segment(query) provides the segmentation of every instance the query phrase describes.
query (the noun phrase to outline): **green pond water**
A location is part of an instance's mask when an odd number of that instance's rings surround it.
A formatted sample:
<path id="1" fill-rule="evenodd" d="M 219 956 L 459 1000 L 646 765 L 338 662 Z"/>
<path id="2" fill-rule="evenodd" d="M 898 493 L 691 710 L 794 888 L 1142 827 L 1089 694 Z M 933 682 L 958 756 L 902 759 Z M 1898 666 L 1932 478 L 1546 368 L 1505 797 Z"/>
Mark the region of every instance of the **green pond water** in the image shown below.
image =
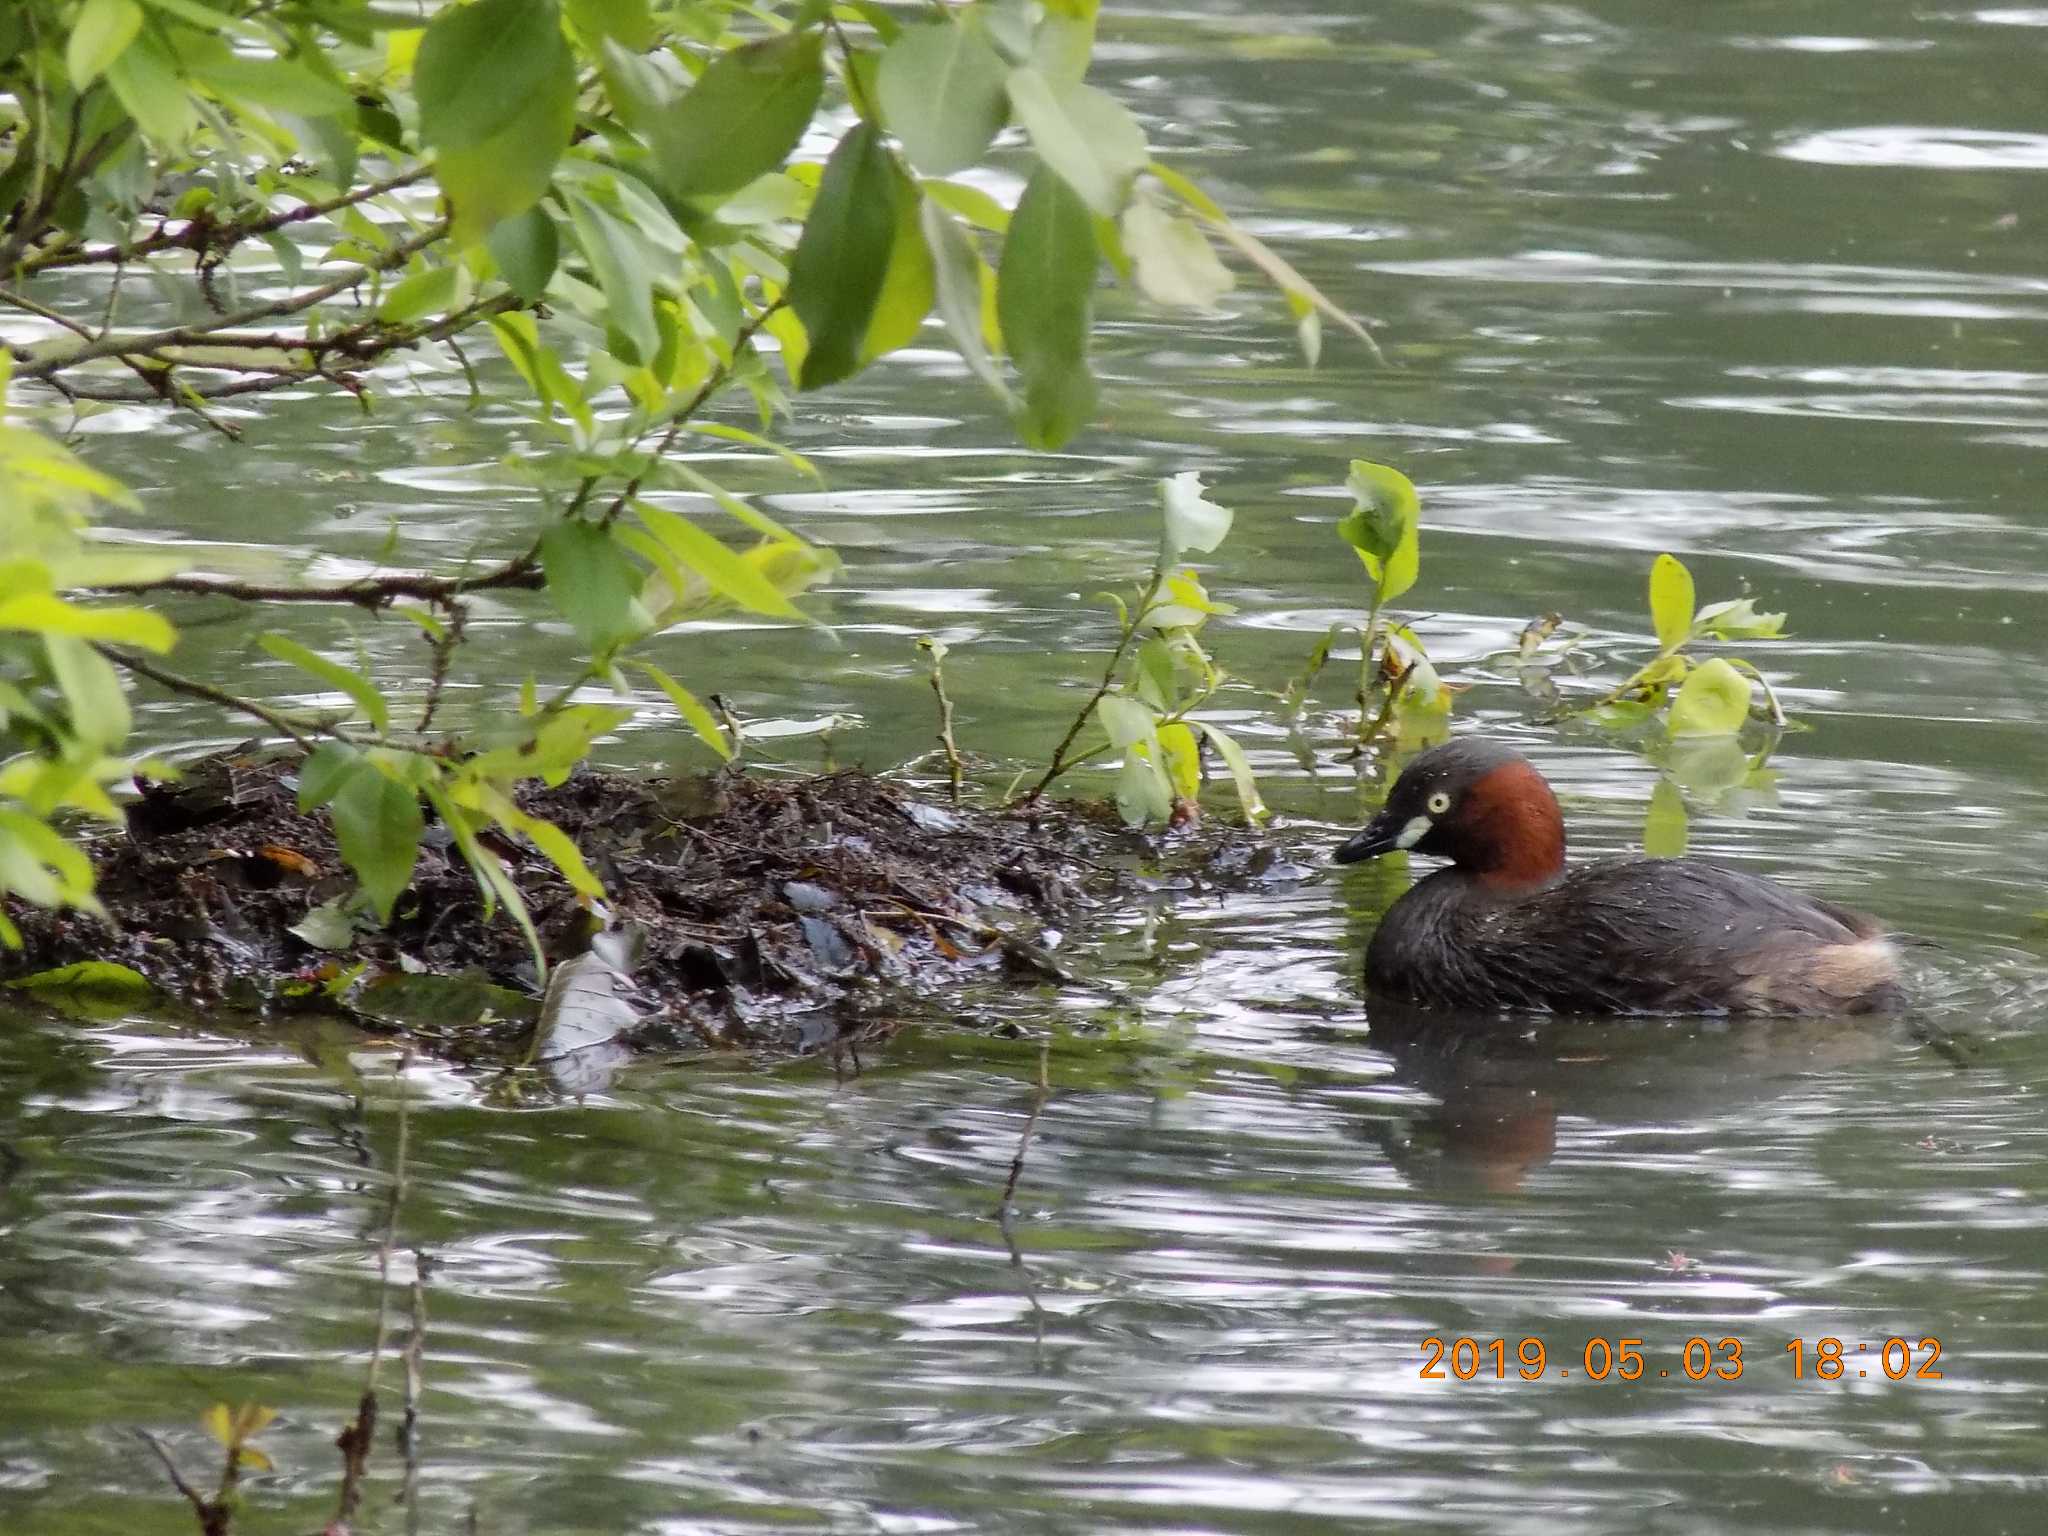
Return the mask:
<path id="1" fill-rule="evenodd" d="M 827 491 L 736 459 L 720 471 L 847 562 L 814 606 L 829 631 L 710 624 L 662 642 L 664 665 L 733 699 L 772 758 L 891 767 L 928 748 L 932 721 L 913 639 L 944 635 L 967 747 L 996 760 L 1046 752 L 1109 635 L 1095 590 L 1134 578 L 1154 544 L 1156 478 L 1195 468 L 1239 517 L 1210 580 L 1241 612 L 1211 633 L 1235 675 L 1277 689 L 1363 588 L 1329 528 L 1354 454 L 1402 465 L 1425 491 L 1420 633 L 1447 663 L 1498 651 L 1533 614 L 1563 611 L 1611 675 L 1645 654 L 1644 582 L 1657 550 L 1682 554 L 1709 598 L 1747 593 L 1791 615 L 1791 639 L 1748 646 L 1809 730 L 1785 738 L 1767 791 L 1694 811 L 1692 847 L 1870 909 L 1941 946 L 1912 952 L 1921 1015 L 1900 1023 L 1569 1027 L 1533 1046 L 1373 1019 L 1358 984 L 1364 942 L 1399 873 L 1326 874 L 1326 852 L 1359 810 L 1353 773 L 1326 751 L 1312 774 L 1251 686 L 1219 699 L 1279 811 L 1263 880 L 1112 913 L 1075 951 L 1085 986 L 1000 993 L 1015 1037 L 960 1031 L 935 1014 L 858 1059 L 646 1061 L 595 1092 L 499 1107 L 480 1078 L 415 1064 L 407 1083 L 411 1183 L 393 1273 L 423 1272 L 428 1321 L 417 1502 L 396 1506 L 399 1459 L 381 1431 L 364 1525 L 507 1533 L 1467 1531 L 1471 1533 L 2037 1532 L 2048 1489 L 2048 918 L 2048 510 L 2048 140 L 2040 110 L 2048 8 L 1935 3 L 1119 5 L 1105 22 L 1101 70 L 1169 152 L 1339 301 L 1379 319 L 1392 370 L 1333 333 L 1320 369 L 1303 368 L 1277 300 L 1244 291 L 1217 320 L 1181 322 L 1105 297 L 1106 420 L 1060 456 L 1021 453 L 938 340 L 808 404 L 788 438 L 825 469 Z M 243 1528 L 298 1533 L 324 1524 L 375 1321 L 378 1241 L 399 1123 L 390 1049 L 340 1032 L 147 1017 L 90 1022 L 0 1013 L 0 1532 L 28 1536 L 193 1529 L 138 1428 L 210 1480 L 209 1403 L 275 1406 Z M 187 419 L 118 411 L 90 421 L 87 451 L 142 490 L 154 520 L 288 572 L 308 545 L 363 559 L 444 560 L 522 544 L 534 511 L 499 465 L 513 423 L 465 414 L 458 374 L 422 357 L 367 423 L 346 400 L 246 410 L 239 451 Z M 1517 739 L 1560 787 L 1578 855 L 1638 848 L 1655 768 L 1596 733 L 1536 723 L 1544 705 L 1499 661 L 1461 667 L 1460 725 Z M 483 608 L 460 703 L 572 654 L 562 626 L 512 603 Z M 255 687 L 292 687 L 241 617 L 191 608 L 183 665 Z M 1425 1378 L 1428 1337 L 1508 1342 L 1470 1381 Z M 606 749 L 622 765 L 690 757 L 683 733 L 654 718 Z M 1034 1102 L 1040 1038 L 1050 1074 L 1006 1239 L 993 1213 Z M 416 675 L 418 638 L 364 623 L 364 647 Z M 232 730 L 160 701 L 143 718 L 165 735 Z M 1622 1340 L 1641 1340 L 1642 1379 L 1586 1370 Z M 1842 1379 L 1818 1379 L 1820 1340 L 1843 1341 Z M 1543 1341 L 1541 1379 L 1519 1373 L 1521 1340 Z"/>

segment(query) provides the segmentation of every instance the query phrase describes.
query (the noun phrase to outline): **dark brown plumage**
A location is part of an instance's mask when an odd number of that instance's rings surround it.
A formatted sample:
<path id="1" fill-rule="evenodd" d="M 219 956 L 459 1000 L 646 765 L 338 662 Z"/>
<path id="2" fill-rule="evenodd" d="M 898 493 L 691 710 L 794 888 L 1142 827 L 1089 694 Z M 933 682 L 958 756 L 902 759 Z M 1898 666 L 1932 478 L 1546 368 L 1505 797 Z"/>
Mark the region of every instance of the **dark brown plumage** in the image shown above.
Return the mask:
<path id="1" fill-rule="evenodd" d="M 1476 1010 L 1529 1008 L 1568 1012 L 1864 1013 L 1903 1005 L 1894 947 L 1873 918 L 1803 896 L 1762 878 L 1698 859 L 1616 859 L 1565 870 L 1563 820 L 1548 785 L 1524 758 L 1497 743 L 1466 739 L 1423 752 L 1404 770 L 1382 813 L 1335 854 L 1344 863 L 1402 848 L 1451 857 L 1454 865 L 1419 882 L 1390 908 L 1369 946 L 1365 975 L 1373 990 L 1430 1006 Z"/>

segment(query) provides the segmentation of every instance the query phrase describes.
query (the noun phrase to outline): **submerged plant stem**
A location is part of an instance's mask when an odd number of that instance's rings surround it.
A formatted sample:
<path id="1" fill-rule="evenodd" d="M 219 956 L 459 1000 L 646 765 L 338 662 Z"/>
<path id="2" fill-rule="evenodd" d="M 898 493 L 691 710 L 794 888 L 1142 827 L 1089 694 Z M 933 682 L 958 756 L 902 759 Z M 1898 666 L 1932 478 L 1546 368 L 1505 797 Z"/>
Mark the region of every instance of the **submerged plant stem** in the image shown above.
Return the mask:
<path id="1" fill-rule="evenodd" d="M 401 1056 L 394 1073 L 398 1086 L 396 1146 L 384 1232 L 379 1248 L 377 1314 L 371 1354 L 355 1419 L 343 1429 L 336 1442 L 343 1455 L 343 1482 L 338 1496 L 336 1524 L 348 1528 L 361 1504 L 363 1479 L 375 1436 L 378 1414 L 378 1382 L 389 1333 L 390 1305 L 390 1263 L 407 1182 L 409 1120 L 405 1078 L 413 1057 L 409 1047 Z"/>

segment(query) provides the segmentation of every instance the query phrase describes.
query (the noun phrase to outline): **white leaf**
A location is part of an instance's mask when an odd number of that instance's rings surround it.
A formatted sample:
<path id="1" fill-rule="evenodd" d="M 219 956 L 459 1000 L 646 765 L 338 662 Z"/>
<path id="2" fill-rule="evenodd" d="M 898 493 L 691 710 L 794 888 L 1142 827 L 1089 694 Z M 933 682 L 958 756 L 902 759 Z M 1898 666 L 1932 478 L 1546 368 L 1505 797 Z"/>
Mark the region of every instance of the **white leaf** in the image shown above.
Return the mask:
<path id="1" fill-rule="evenodd" d="M 1188 470 L 1162 482 L 1164 532 L 1162 540 L 1162 562 L 1170 564 L 1188 550 L 1206 553 L 1214 551 L 1228 534 L 1233 520 L 1232 512 L 1206 499 L 1199 473 Z"/>

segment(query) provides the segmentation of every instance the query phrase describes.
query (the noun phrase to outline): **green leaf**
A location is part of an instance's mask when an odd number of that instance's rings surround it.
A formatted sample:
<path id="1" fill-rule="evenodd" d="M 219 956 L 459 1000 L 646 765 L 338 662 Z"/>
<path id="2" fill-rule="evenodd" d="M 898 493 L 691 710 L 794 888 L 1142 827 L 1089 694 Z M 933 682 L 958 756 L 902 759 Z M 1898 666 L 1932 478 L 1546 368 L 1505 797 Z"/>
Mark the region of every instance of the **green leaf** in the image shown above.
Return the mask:
<path id="1" fill-rule="evenodd" d="M 570 193 L 566 199 L 578 239 L 607 300 L 607 322 L 614 333 L 628 344 L 622 360 L 638 366 L 650 365 L 660 348 L 660 336 L 654 308 L 654 286 L 659 270 L 654 255 L 634 229 L 579 193 Z"/>
<path id="2" fill-rule="evenodd" d="M 1083 84 L 1061 87 L 1033 66 L 1012 70 L 1006 80 L 1009 101 L 1042 160 L 1058 173 L 1095 214 L 1112 219 L 1125 207 L 1134 178 L 1146 165 L 1150 154 L 1142 128 L 1123 105 L 1099 89 Z"/>
<path id="3" fill-rule="evenodd" d="M 787 528 L 722 487 L 686 461 L 672 460 L 663 465 L 666 472 L 686 485 L 709 496 L 725 511 L 745 526 L 771 540 L 800 545 L 804 542 Z"/>
<path id="4" fill-rule="evenodd" d="M 934 180 L 923 183 L 923 190 L 928 199 L 937 203 L 973 226 L 998 235 L 1006 233 L 1011 219 L 1010 211 L 988 193 L 979 188 L 960 182 Z"/>
<path id="5" fill-rule="evenodd" d="M 1692 621 L 1692 634 L 1726 640 L 1782 638 L 1786 613 L 1759 613 L 1752 599 L 1744 598 L 1706 605 L 1697 611 Z"/>
<path id="6" fill-rule="evenodd" d="M 654 23 L 647 0 L 568 0 L 567 8 L 570 21 L 584 37 L 594 43 L 601 39 L 611 39 L 628 49 L 638 52 L 652 47 L 660 33 Z"/>
<path id="7" fill-rule="evenodd" d="M 1196 725 L 1203 731 L 1224 761 L 1232 777 L 1241 808 L 1248 821 L 1255 823 L 1262 821 L 1268 814 L 1249 762 L 1238 742 L 1219 728 L 1206 722 L 1196 721 Z"/>
<path id="8" fill-rule="evenodd" d="M 862 349 L 877 307 L 900 222 L 898 203 L 903 180 L 875 126 L 863 122 L 848 132 L 826 164 L 812 208 L 791 261 L 788 298 L 809 339 L 809 349 L 799 370 L 799 389 L 816 389 L 851 376 L 862 365 Z"/>
<path id="9" fill-rule="evenodd" d="M 465 766 L 465 772 L 477 780 L 538 777 L 550 785 L 559 784 L 587 756 L 595 740 L 632 717 L 632 709 L 585 704 L 556 708 L 543 715 L 529 735 L 522 736 L 512 745 L 495 747 L 472 758 Z"/>
<path id="10" fill-rule="evenodd" d="M 421 43 L 414 77 L 421 105 L 421 136 L 435 151 L 435 174 L 452 208 L 451 240 L 460 249 L 484 237 L 498 222 L 530 209 L 545 192 L 574 128 L 576 69 L 559 25 L 555 0 L 479 0 L 478 4 L 442 8 Z"/>
<path id="11" fill-rule="evenodd" d="M 1161 305 L 1206 311 L 1215 309 L 1216 301 L 1233 288 L 1236 280 L 1215 254 L 1199 227 L 1185 217 L 1168 214 L 1151 201 L 1142 199 L 1128 207 L 1120 223 L 1124 245 L 1132 263 L 1138 288 L 1152 301 Z"/>
<path id="12" fill-rule="evenodd" d="M 389 923 L 393 906 L 411 880 L 424 823 L 417 792 L 380 771 L 364 771 L 350 776 L 332 800 L 330 810 L 341 855 L 360 881 L 381 923 Z"/>
<path id="13" fill-rule="evenodd" d="M 342 742 L 326 741 L 316 747 L 299 769 L 298 808 L 303 813 L 308 813 L 330 802 L 349 778 L 368 764 L 356 748 Z"/>
<path id="14" fill-rule="evenodd" d="M 1675 737 L 1727 735 L 1738 731 L 1747 718 L 1751 699 L 1751 682 L 1726 661 L 1716 657 L 1695 667 L 1675 695 L 1669 711 L 1669 731 Z"/>
<path id="15" fill-rule="evenodd" d="M 1339 523 L 1339 532 L 1352 545 L 1379 589 L 1381 602 L 1393 601 L 1412 587 L 1419 572 L 1419 496 L 1411 481 L 1397 470 L 1366 460 L 1352 460 L 1346 486 L 1356 500 L 1355 512 Z M 1394 535 L 1389 548 L 1384 537 L 1391 530 Z"/>
<path id="16" fill-rule="evenodd" d="M 366 677 L 353 670 L 328 660 L 289 638 L 271 632 L 260 637 L 259 644 L 273 657 L 300 668 L 350 697 L 381 736 L 389 730 L 389 705 L 381 691 Z"/>
<path id="17" fill-rule="evenodd" d="M 822 37 L 816 30 L 806 30 L 748 44 L 717 56 L 693 87 L 663 114 L 651 134 L 655 160 L 669 191 L 680 199 L 735 192 L 759 176 L 777 168 L 801 139 L 815 112 L 823 88 Z"/>
<path id="18" fill-rule="evenodd" d="M 1661 650 L 1673 651 L 1690 636 L 1694 620 L 1695 602 L 1695 582 L 1687 567 L 1670 553 L 1664 553 L 1655 558 L 1649 580 L 1649 605 L 1655 631 Z"/>
<path id="19" fill-rule="evenodd" d="M 410 274 L 387 292 L 377 311 L 377 319 L 390 324 L 404 324 L 429 314 L 439 314 L 449 309 L 455 300 L 460 273 L 455 266 L 429 266 Z"/>
<path id="20" fill-rule="evenodd" d="M 695 696 L 664 670 L 650 663 L 633 663 L 662 689 L 678 712 L 707 746 L 722 759 L 731 759 L 731 747 L 715 718 Z"/>
<path id="21" fill-rule="evenodd" d="M 505 281 L 524 302 L 537 302 L 544 294 L 559 262 L 560 238 L 554 219 L 537 205 L 517 215 L 503 219 L 490 230 L 487 246 Z"/>
<path id="22" fill-rule="evenodd" d="M 926 175 L 946 175 L 976 163 L 1007 120 L 1006 67 L 989 42 L 971 10 L 959 22 L 943 21 L 906 28 L 883 55 L 876 87 L 885 124 L 900 139 L 910 162 Z"/>
<path id="23" fill-rule="evenodd" d="M 1231 511 L 1205 499 L 1199 472 L 1186 471 L 1161 482 L 1164 527 L 1161 549 L 1161 564 L 1172 564 L 1186 551 L 1213 552 L 1228 534 L 1234 518 Z"/>
<path id="24" fill-rule="evenodd" d="M 355 904 L 353 894 L 335 898 L 312 907 L 300 921 L 289 926 L 287 930 L 311 947 L 331 952 L 348 950 L 354 944 L 355 933 L 351 910 Z"/>
<path id="25" fill-rule="evenodd" d="M 45 592 L 31 592 L 0 600 L 0 631 L 25 631 L 30 633 L 70 635 L 90 640 L 132 645 L 160 654 L 170 651 L 176 634 L 169 622 L 147 609 L 132 607 L 86 607 Z"/>
<path id="26" fill-rule="evenodd" d="M 565 77 L 573 98 L 574 68 L 554 0 L 479 0 L 474 4 L 445 6 L 438 11 L 420 42 L 414 68 L 421 140 L 440 152 L 475 149 L 502 137 L 509 128 L 534 122 L 536 105 L 559 96 Z"/>
<path id="27" fill-rule="evenodd" d="M 1116 800 L 1120 814 L 1127 824 L 1136 827 L 1168 820 L 1173 813 L 1171 785 L 1161 764 L 1143 748 L 1134 747 L 1126 753 L 1119 771 Z"/>
<path id="28" fill-rule="evenodd" d="M 265 32 L 251 20 L 226 14 L 223 10 L 199 0 L 144 0 L 153 9 L 174 17 L 209 33 L 226 29 L 257 42 L 268 41 Z"/>
<path id="29" fill-rule="evenodd" d="M 120 102 L 148 138 L 162 149 L 180 148 L 197 128 L 197 114 L 174 59 L 148 34 L 139 34 L 105 68 L 105 77 Z"/>
<path id="30" fill-rule="evenodd" d="M 93 893 L 93 871 L 89 858 L 40 819 L 0 805 L 0 893 L 13 892 L 41 906 L 73 905 L 91 911 L 100 910 Z"/>
<path id="31" fill-rule="evenodd" d="M 1024 380 L 1024 406 L 1018 421 L 1019 432 L 1031 446 L 1048 450 L 1060 447 L 1087 423 L 1096 408 L 1097 388 L 1086 362 L 1098 252 L 1089 210 L 1065 181 L 1043 166 L 1032 177 L 1016 209 L 1006 238 L 998 279 L 997 306 L 1003 338 Z"/>
<path id="32" fill-rule="evenodd" d="M 624 641 L 645 632 L 649 621 L 637 598 L 641 576 L 609 531 L 585 520 L 553 523 L 541 537 L 541 552 L 549 596 L 594 656 L 606 655 Z"/>
<path id="33" fill-rule="evenodd" d="M 676 92 L 667 74 L 639 52 L 622 47 L 614 40 L 606 39 L 599 48 L 601 76 L 612 105 L 621 122 L 644 138 L 652 135 L 659 120 L 675 99 Z"/>
<path id="34" fill-rule="evenodd" d="M 1107 736 L 1110 744 L 1116 750 L 1126 750 L 1135 744 L 1148 743 L 1156 739 L 1157 715 L 1151 708 L 1129 695 L 1112 692 L 1102 696 L 1097 702 L 1095 713 Z"/>
<path id="35" fill-rule="evenodd" d="M 1192 800 L 1198 797 L 1201 783 L 1199 747 L 1193 729 L 1184 722 L 1173 722 L 1160 725 L 1158 735 L 1165 771 L 1176 800 Z"/>
<path id="36" fill-rule="evenodd" d="M 539 977 L 544 979 L 547 973 L 546 954 L 522 896 L 499 858 L 478 842 L 468 812 L 454 803 L 445 792 L 429 784 L 426 793 L 453 836 L 477 880 L 483 898 L 487 918 L 494 915 L 500 900 L 526 939 Z"/>
<path id="37" fill-rule="evenodd" d="M 595 900 L 603 900 L 605 893 L 601 883 L 590 869 L 572 838 L 554 823 L 522 811 L 508 795 L 490 785 L 471 785 L 481 808 L 502 828 L 523 835 L 548 859 L 579 894 Z"/>
<path id="38" fill-rule="evenodd" d="M 110 663 L 87 642 L 74 636 L 51 634 L 43 638 L 55 679 L 69 707 L 71 729 L 81 745 L 96 753 L 117 748 L 127 737 L 131 724 L 129 705 L 119 677 Z"/>
<path id="39" fill-rule="evenodd" d="M 746 561 L 719 540 L 683 518 L 637 500 L 633 504 L 637 515 L 652 535 L 680 565 L 698 574 L 716 592 L 745 609 L 771 616 L 802 620 L 803 613 L 755 566 Z"/>
<path id="40" fill-rule="evenodd" d="M 134 0 L 87 0 L 74 22 L 66 47 L 66 68 L 75 90 L 83 92 L 118 58 L 140 32 L 144 15 Z"/>
<path id="41" fill-rule="evenodd" d="M 140 1001 L 153 995 L 155 989 L 148 979 L 128 966 L 113 962 L 96 960 L 77 962 L 4 982 L 7 988 L 47 994 L 61 993 L 128 1001 Z"/>
<path id="42" fill-rule="evenodd" d="M 1645 817 L 1643 844 L 1645 854 L 1652 858 L 1677 858 L 1685 855 L 1689 834 L 1689 820 L 1680 789 L 1668 778 L 1660 777 L 1653 789 Z"/>
<path id="43" fill-rule="evenodd" d="M 252 58 L 231 54 L 205 61 L 192 67 L 193 76 L 235 104 L 245 103 L 273 113 L 312 118 L 353 114 L 358 106 L 353 96 L 332 80 L 299 63 L 281 58 Z"/>
<path id="44" fill-rule="evenodd" d="M 1006 407 L 1014 405 L 1008 388 L 987 346 L 982 323 L 982 280 L 987 267 L 968 235 L 934 198 L 923 199 L 919 215 L 925 241 L 932 255 L 937 305 L 941 318 L 967 366 Z"/>
<path id="45" fill-rule="evenodd" d="M 460 250 L 486 237 L 499 222 L 531 209 L 550 188 L 554 170 L 569 142 L 574 128 L 574 76 L 565 72 L 555 83 L 555 88 L 534 99 L 529 116 L 479 145 L 436 152 L 434 164 L 436 177 L 451 207 L 450 241 Z"/>
<path id="46" fill-rule="evenodd" d="M 935 263 L 921 228 L 921 198 L 915 185 L 890 161 L 896 187 L 897 224 L 873 314 L 862 341 L 860 355 L 863 364 L 916 340 L 935 297 Z"/>

